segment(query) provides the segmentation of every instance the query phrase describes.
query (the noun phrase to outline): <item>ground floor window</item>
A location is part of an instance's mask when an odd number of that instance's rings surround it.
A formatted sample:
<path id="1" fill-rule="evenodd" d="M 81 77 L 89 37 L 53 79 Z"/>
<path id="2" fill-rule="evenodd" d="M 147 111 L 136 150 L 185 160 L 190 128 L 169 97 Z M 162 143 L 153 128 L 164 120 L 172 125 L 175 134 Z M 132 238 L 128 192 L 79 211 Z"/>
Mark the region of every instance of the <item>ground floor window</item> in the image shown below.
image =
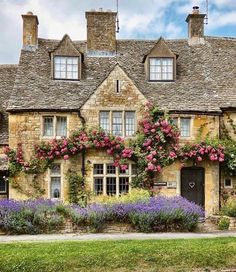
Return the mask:
<path id="1" fill-rule="evenodd" d="M 8 188 L 8 175 L 7 171 L 0 171 L 0 194 L 7 194 Z"/>
<path id="2" fill-rule="evenodd" d="M 232 179 L 230 178 L 226 178 L 224 181 L 224 187 L 227 188 L 231 188 L 232 190 L 233 186 Z"/>
<path id="3" fill-rule="evenodd" d="M 94 191 L 96 195 L 109 195 L 113 196 L 115 195 L 117 196 L 128 193 L 130 188 L 130 184 L 132 180 L 136 175 L 137 170 L 135 164 L 131 164 L 127 165 L 129 167 L 125 170 L 122 170 L 116 167 L 111 163 L 106 163 L 102 164 L 94 164 L 93 167 L 93 183 Z"/>
<path id="4" fill-rule="evenodd" d="M 50 173 L 50 198 L 54 199 L 61 198 L 61 165 L 59 164 L 54 164 L 51 166 Z"/>

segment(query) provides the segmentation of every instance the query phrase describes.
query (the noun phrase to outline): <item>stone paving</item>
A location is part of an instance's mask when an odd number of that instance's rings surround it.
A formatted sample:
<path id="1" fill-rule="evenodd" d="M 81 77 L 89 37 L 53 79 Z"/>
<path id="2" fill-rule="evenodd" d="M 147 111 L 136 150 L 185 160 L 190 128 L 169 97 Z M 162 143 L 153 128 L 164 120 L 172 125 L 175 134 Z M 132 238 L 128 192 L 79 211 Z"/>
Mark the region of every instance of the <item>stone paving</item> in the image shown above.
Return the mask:
<path id="1" fill-rule="evenodd" d="M 0 243 L 15 242 L 34 242 L 69 241 L 78 241 L 101 240 L 135 240 L 158 239 L 189 239 L 206 238 L 229 237 L 236 237 L 236 232 L 228 231 L 223 232 L 205 233 L 152 233 L 148 234 L 144 233 L 126 233 L 122 234 L 122 233 L 117 234 L 117 233 L 111 234 L 113 233 L 85 234 L 74 233 L 72 234 L 53 234 L 31 235 L 0 235 Z"/>

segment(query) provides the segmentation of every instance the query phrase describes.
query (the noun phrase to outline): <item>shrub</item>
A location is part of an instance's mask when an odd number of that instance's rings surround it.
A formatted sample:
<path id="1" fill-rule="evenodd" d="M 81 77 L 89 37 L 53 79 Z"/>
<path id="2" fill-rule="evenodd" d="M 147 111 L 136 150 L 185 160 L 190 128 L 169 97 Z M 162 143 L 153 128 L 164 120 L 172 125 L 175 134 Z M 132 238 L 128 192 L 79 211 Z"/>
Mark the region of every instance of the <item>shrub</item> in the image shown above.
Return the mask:
<path id="1" fill-rule="evenodd" d="M 58 230 L 65 225 L 66 220 L 71 220 L 74 225 L 81 226 L 86 226 L 95 232 L 101 232 L 107 223 L 115 222 L 113 223 L 121 222 L 131 224 L 139 231 L 146 232 L 161 231 L 184 230 L 193 230 L 197 225 L 199 217 L 204 215 L 203 210 L 198 206 L 181 197 L 173 197 L 171 198 L 158 196 L 160 197 L 142 198 L 141 200 L 134 202 L 135 197 L 128 202 L 126 198 L 123 202 L 104 204 L 92 204 L 84 208 L 77 205 L 66 205 L 61 202 L 57 202 L 49 200 L 36 200 L 24 201 L 0 200 L 0 228 L 10 233 L 20 234 L 27 233 L 33 234 L 40 233 L 44 233 Z"/>
<path id="2" fill-rule="evenodd" d="M 122 195 L 118 198 L 113 196 L 105 196 L 103 195 L 99 196 L 95 196 L 90 199 L 90 203 L 95 203 L 112 204 L 125 203 L 129 203 L 144 202 L 149 201 L 150 197 L 150 192 L 147 190 L 143 189 L 133 188 L 130 193 Z"/>
<path id="3" fill-rule="evenodd" d="M 229 197 L 224 206 L 222 207 L 221 212 L 224 215 L 232 217 L 236 217 L 236 198 L 234 197 Z"/>
<path id="4" fill-rule="evenodd" d="M 218 226 L 220 230 L 228 230 L 229 228 L 230 223 L 230 219 L 225 217 L 221 217 L 219 221 Z"/>

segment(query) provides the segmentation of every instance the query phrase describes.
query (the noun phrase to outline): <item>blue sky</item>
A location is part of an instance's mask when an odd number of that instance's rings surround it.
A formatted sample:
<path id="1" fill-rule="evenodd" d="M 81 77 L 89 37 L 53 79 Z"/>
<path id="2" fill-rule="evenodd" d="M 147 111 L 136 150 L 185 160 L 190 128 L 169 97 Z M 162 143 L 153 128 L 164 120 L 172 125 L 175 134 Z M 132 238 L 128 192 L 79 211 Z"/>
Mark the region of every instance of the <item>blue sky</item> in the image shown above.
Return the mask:
<path id="1" fill-rule="evenodd" d="M 1 27 L 0 46 L 0 64 L 7 63 L 17 63 L 19 58 L 20 51 L 22 44 L 22 20 L 21 15 L 31 11 L 38 16 L 39 22 L 39 37 L 45 38 L 60 39 L 66 32 L 74 40 L 82 40 L 86 39 L 86 20 L 84 14 L 86 10 L 97 9 L 99 8 L 116 10 L 116 0 L 0 0 L 1 7 L 0 12 L 0 23 Z M 161 36 L 171 39 L 182 38 L 187 38 L 187 25 L 185 20 L 194 5 L 198 5 L 202 13 L 205 13 L 206 7 L 206 0 L 119 0 L 120 33 L 118 34 L 118 38 L 123 39 L 157 39 Z M 209 0 L 209 22 L 205 29 L 205 34 L 211 36 L 225 36 L 236 37 L 236 0 Z"/>

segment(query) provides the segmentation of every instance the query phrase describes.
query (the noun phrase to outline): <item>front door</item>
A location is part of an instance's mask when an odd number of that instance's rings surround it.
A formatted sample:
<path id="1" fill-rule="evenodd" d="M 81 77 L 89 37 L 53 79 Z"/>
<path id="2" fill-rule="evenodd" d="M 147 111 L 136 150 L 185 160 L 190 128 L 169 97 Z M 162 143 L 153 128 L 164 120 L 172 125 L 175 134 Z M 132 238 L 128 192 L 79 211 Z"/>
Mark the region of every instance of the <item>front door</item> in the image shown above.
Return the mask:
<path id="1" fill-rule="evenodd" d="M 8 183 L 8 171 L 0 171 L 0 198 L 6 197 L 8 198 L 9 189 L 8 186 L 9 186 Z"/>
<path id="2" fill-rule="evenodd" d="M 181 173 L 181 195 L 185 198 L 195 203 L 204 207 L 204 168 L 192 167 L 185 167 L 187 168 L 182 168 Z"/>

